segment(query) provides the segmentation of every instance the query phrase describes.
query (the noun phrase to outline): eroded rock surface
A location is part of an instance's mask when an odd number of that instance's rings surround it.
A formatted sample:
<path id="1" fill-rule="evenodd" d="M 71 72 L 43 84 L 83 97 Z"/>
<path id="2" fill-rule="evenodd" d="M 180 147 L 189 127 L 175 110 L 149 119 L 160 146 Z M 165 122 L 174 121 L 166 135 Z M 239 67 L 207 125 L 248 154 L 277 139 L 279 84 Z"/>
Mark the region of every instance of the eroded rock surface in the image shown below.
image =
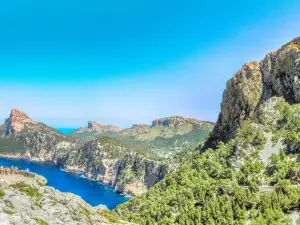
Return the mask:
<path id="1" fill-rule="evenodd" d="M 100 214 L 107 208 L 102 205 L 95 207 L 89 205 L 78 196 L 70 193 L 64 193 L 54 189 L 54 187 L 44 186 L 45 178 L 38 176 L 33 178 L 25 177 L 22 175 L 0 175 L 0 180 L 6 180 L 9 182 L 0 184 L 0 188 L 3 193 L 0 202 L 0 225 L 18 225 L 27 224 L 34 225 L 38 224 L 59 225 L 84 225 L 82 224 L 104 225 L 115 224 Z M 130 224 L 124 221 L 120 221 L 121 224 Z"/>

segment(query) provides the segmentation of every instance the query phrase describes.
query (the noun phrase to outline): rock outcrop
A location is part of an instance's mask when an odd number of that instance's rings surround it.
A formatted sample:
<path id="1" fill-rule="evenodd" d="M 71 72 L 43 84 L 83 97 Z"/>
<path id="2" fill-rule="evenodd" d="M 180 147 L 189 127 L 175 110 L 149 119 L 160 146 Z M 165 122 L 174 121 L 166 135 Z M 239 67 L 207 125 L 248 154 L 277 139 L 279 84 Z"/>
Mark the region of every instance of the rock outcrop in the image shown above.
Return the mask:
<path id="1" fill-rule="evenodd" d="M 80 128 L 73 133 L 93 132 L 97 132 L 101 133 L 106 132 L 119 132 L 123 129 L 121 128 L 110 124 L 106 125 L 103 125 L 92 121 L 88 121 L 88 125 L 89 126 Z"/>
<path id="2" fill-rule="evenodd" d="M 12 109 L 11 112 L 10 117 L 5 121 L 6 127 L 6 134 L 9 135 L 9 134 L 16 135 L 27 125 L 36 125 L 37 123 L 30 118 L 24 113 L 21 111 L 17 109 Z"/>
<path id="3" fill-rule="evenodd" d="M 203 126 L 210 126 L 214 124 L 212 122 L 202 121 L 192 118 L 187 118 L 180 116 L 172 116 L 174 117 L 170 117 L 160 118 L 152 121 L 152 123 L 151 127 L 161 126 L 170 127 L 178 127 L 190 124 L 196 127 Z"/>
<path id="4" fill-rule="evenodd" d="M 282 97 L 291 104 L 300 102 L 300 37 L 298 37 L 283 46 L 279 50 L 269 53 L 261 62 L 255 62 L 247 63 L 227 82 L 227 86 L 223 96 L 223 100 L 221 104 L 221 111 L 219 115 L 218 120 L 208 141 L 205 147 L 214 147 L 218 141 L 222 141 L 226 142 L 234 136 L 237 129 L 241 126 L 241 122 L 248 118 L 253 118 L 259 105 L 265 102 L 273 96 Z"/>
<path id="5" fill-rule="evenodd" d="M 108 220 L 102 212 L 107 210 L 105 206 L 101 205 L 93 207 L 88 204 L 78 196 L 70 193 L 64 193 L 54 189 L 53 187 L 45 186 L 40 181 L 40 176 L 33 178 L 27 178 L 20 175 L 0 175 L 1 181 L 10 181 L 9 185 L 5 182 L 0 183 L 1 196 L 0 203 L 0 224 L 3 225 L 32 224 L 65 225 L 81 225 L 86 224 L 103 225 L 116 224 Z M 120 221 L 121 224 L 130 224 L 124 221 Z"/>

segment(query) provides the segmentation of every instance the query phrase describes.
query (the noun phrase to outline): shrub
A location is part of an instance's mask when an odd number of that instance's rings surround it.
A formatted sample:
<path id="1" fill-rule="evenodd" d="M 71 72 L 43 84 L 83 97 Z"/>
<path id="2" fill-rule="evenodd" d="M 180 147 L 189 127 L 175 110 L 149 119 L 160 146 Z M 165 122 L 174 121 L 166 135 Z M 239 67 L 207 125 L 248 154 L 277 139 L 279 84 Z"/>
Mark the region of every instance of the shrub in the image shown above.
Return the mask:
<path id="1" fill-rule="evenodd" d="M 33 218 L 38 225 L 49 225 L 47 222 L 42 219 L 38 218 Z"/>

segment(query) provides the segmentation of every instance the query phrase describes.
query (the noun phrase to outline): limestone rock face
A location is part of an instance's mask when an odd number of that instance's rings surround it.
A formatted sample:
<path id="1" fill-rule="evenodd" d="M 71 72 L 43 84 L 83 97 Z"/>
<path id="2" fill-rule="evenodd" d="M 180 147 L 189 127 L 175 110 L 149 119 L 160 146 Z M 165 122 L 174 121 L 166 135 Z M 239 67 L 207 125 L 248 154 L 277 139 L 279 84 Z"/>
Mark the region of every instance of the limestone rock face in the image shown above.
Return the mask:
<path id="1" fill-rule="evenodd" d="M 110 124 L 106 125 L 103 125 L 92 121 L 88 121 L 88 125 L 89 126 L 80 128 L 73 133 L 91 132 L 95 131 L 96 132 L 119 132 L 123 129 L 121 128 Z"/>
<path id="2" fill-rule="evenodd" d="M 36 125 L 37 123 L 30 118 L 24 113 L 21 111 L 17 109 L 12 109 L 11 112 L 10 116 L 6 121 L 6 134 L 10 134 L 15 135 L 21 131 L 26 125 Z"/>
<path id="3" fill-rule="evenodd" d="M 85 143 L 83 147 L 69 154 L 68 158 L 65 164 L 65 169 L 72 171 L 79 171 L 83 172 L 85 176 L 114 186 L 116 191 L 124 193 L 137 195 L 145 192 L 149 188 L 159 181 L 170 172 L 171 169 L 163 163 L 150 160 L 145 158 L 123 144 L 119 141 L 105 137 L 100 137 Z"/>
<path id="4" fill-rule="evenodd" d="M 300 83 L 299 79 L 300 75 L 300 37 L 295 38 L 295 39 L 283 46 L 278 50 L 270 53 L 260 62 L 253 62 L 245 64 L 227 83 L 227 87 L 223 95 L 223 100 L 221 104 L 221 111 L 216 124 L 211 135 L 206 144 L 206 147 L 213 147 L 219 141 L 225 141 L 225 142 L 234 136 L 236 131 L 240 126 L 242 120 L 253 117 L 259 105 L 263 103 L 274 96 L 282 97 L 291 104 L 300 102 Z"/>
<path id="5" fill-rule="evenodd" d="M 45 222 L 50 225 L 81 225 L 85 224 L 104 225 L 114 224 L 100 214 L 106 207 L 102 205 L 95 207 L 93 207 L 88 204 L 78 196 L 70 193 L 63 193 L 48 186 L 42 186 L 34 179 L 26 178 L 21 185 L 34 191 L 34 195 L 30 195 L 23 192 L 21 188 L 17 185 L 13 184 L 7 187 L 0 185 L 1 190 L 3 190 L 4 195 L 0 200 L 0 224 L 2 225 L 33 224 L 31 225 L 40 224 L 38 221 Z M 123 224 L 130 224 L 125 221 L 119 221 Z M 23 176 L 21 175 L 4 175 L 7 176 Z"/>
<path id="6" fill-rule="evenodd" d="M 176 127 L 182 126 L 186 124 L 199 125 L 201 125 L 203 122 L 199 120 L 191 118 L 187 118 L 180 116 L 175 116 L 173 117 L 168 117 L 157 119 L 152 121 L 152 127 L 158 126 L 162 126 L 171 127 L 171 126 Z"/>

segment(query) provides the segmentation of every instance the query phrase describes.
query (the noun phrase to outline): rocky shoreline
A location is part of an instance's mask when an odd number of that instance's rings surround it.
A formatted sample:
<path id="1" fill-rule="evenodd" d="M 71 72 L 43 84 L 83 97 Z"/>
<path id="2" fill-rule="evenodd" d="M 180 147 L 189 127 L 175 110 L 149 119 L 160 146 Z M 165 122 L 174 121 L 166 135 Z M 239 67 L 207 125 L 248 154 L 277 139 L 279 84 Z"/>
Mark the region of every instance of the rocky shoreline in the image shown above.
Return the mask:
<path id="1" fill-rule="evenodd" d="M 105 185 L 107 185 L 115 187 L 110 179 L 94 179 L 92 175 L 91 174 L 87 174 L 82 170 L 77 169 L 69 167 L 59 167 L 65 172 L 70 172 L 82 174 L 85 178 L 91 180 L 99 182 Z M 52 161 L 46 160 L 42 160 L 38 158 L 30 158 L 29 156 L 18 154 L 10 154 L 0 153 L 0 158 L 13 159 L 22 159 L 31 161 L 36 162 L 45 162 L 50 163 L 54 165 L 58 166 L 60 165 Z M 136 192 L 129 191 L 130 189 L 123 190 L 119 190 L 115 189 L 116 192 L 129 197 L 134 197 L 138 191 Z M 140 193 L 141 194 L 144 192 Z"/>
<path id="2" fill-rule="evenodd" d="M 37 174 L 32 177 L 25 176 L 18 174 L 0 174 L 0 225 L 29 224 L 66 225 L 73 225 L 92 224 L 97 225 L 128 224 L 130 224 L 125 221 L 120 220 L 117 216 L 110 212 L 105 206 L 101 205 L 94 207 L 91 206 L 78 196 L 71 193 L 67 193 L 61 192 L 49 186 L 45 186 L 47 180 L 43 177 Z"/>

